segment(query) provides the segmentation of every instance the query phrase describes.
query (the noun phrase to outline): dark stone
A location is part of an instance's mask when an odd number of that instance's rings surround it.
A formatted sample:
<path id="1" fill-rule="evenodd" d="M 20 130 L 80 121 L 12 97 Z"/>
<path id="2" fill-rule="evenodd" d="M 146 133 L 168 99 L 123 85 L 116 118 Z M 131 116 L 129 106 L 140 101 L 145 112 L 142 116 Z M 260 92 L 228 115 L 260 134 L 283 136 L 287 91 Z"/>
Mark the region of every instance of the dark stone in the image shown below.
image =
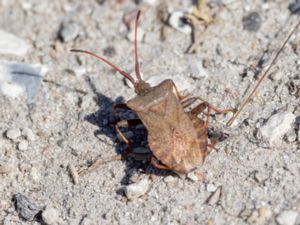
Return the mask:
<path id="1" fill-rule="evenodd" d="M 243 27 L 245 30 L 252 31 L 254 32 L 259 30 L 261 26 L 262 22 L 261 16 L 260 16 L 258 12 L 252 12 L 247 15 L 243 17 L 242 22 L 243 20 Z"/>

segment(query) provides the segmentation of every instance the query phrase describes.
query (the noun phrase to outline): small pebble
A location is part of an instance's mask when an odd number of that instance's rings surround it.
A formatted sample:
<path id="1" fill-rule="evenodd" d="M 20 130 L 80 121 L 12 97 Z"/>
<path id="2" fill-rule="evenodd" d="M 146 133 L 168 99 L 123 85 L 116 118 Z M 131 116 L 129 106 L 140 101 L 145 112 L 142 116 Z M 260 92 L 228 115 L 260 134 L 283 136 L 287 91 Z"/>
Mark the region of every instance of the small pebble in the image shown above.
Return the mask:
<path id="1" fill-rule="evenodd" d="M 0 38 L 1 36 L 0 43 L 0 54 L 10 54 L 20 56 L 24 56 L 30 48 L 30 46 L 25 40 L 21 39 L 10 33 L 0 30 Z"/>
<path id="2" fill-rule="evenodd" d="M 210 183 L 206 185 L 206 190 L 209 192 L 215 192 L 217 188 L 214 184 Z"/>
<path id="3" fill-rule="evenodd" d="M 25 136 L 25 137 L 27 140 L 32 142 L 35 141 L 35 135 L 33 131 L 29 128 L 23 128 L 22 131 L 22 135 Z"/>
<path id="4" fill-rule="evenodd" d="M 218 203 L 219 200 L 221 196 L 222 191 L 222 187 L 221 186 L 217 188 L 215 192 L 210 195 L 210 196 L 207 200 L 207 204 L 212 205 L 216 205 L 214 204 Z"/>
<path id="5" fill-rule="evenodd" d="M 63 24 L 60 30 L 59 31 L 58 35 L 60 39 L 64 42 L 67 42 L 75 40 L 75 38 L 79 35 L 80 27 L 77 23 L 73 22 L 68 22 L 70 23 Z"/>
<path id="6" fill-rule="evenodd" d="M 274 145 L 277 142 L 290 130 L 292 125 L 295 120 L 295 116 L 293 113 L 289 112 L 281 112 L 271 116 L 266 123 L 266 124 L 259 128 L 258 133 L 258 138 L 262 137 L 264 139 L 268 140 L 270 145 Z"/>
<path id="7" fill-rule="evenodd" d="M 86 74 L 87 70 L 84 66 L 78 66 L 80 67 L 76 67 L 72 69 L 76 77 L 79 78 L 85 74 Z"/>
<path id="8" fill-rule="evenodd" d="M 46 208 L 42 213 L 42 219 L 45 224 L 49 225 L 56 224 L 59 219 L 59 213 L 57 209 L 50 207 L 46 207 Z"/>
<path id="9" fill-rule="evenodd" d="M 290 143 L 292 143 L 296 141 L 297 139 L 297 135 L 293 130 L 292 132 L 288 132 L 288 134 L 286 136 L 286 140 Z"/>
<path id="10" fill-rule="evenodd" d="M 186 70 L 190 77 L 194 78 L 195 79 L 199 79 L 208 77 L 208 74 L 206 70 L 204 69 L 201 60 L 200 62 L 196 61 L 193 61 L 188 65 L 187 70 Z"/>
<path id="11" fill-rule="evenodd" d="M 196 172 L 191 172 L 187 174 L 187 178 L 194 182 L 195 182 L 199 180 L 199 177 L 194 173 Z"/>
<path id="12" fill-rule="evenodd" d="M 24 140 L 20 141 L 18 145 L 18 149 L 21 151 L 25 151 L 29 148 L 28 147 L 29 144 L 27 140 Z"/>
<path id="13" fill-rule="evenodd" d="M 35 203 L 30 200 L 25 196 L 19 193 L 14 196 L 15 205 L 17 213 L 18 211 L 19 216 L 25 220 L 33 220 L 36 215 L 40 212 L 40 207 L 38 207 Z"/>
<path id="14" fill-rule="evenodd" d="M 174 11 L 176 12 L 172 12 L 169 18 L 168 22 L 170 26 L 183 33 L 187 34 L 191 34 L 192 30 L 192 29 L 191 25 L 187 23 L 185 17 L 184 19 L 185 14 L 181 11 Z"/>
<path id="15" fill-rule="evenodd" d="M 276 70 L 278 71 L 274 71 L 271 75 L 270 73 L 270 77 L 269 75 L 270 79 L 274 80 L 272 81 L 277 81 L 282 80 L 280 79 L 284 76 L 284 72 L 281 70 Z"/>
<path id="16" fill-rule="evenodd" d="M 140 27 L 138 28 L 137 41 L 137 42 L 141 42 L 143 39 L 145 34 L 144 30 Z M 134 42 L 134 29 L 131 29 L 128 33 L 127 37 L 130 42 Z"/>
<path id="17" fill-rule="evenodd" d="M 75 165 L 69 164 L 68 167 L 69 172 L 72 178 L 74 184 L 78 184 L 79 180 L 79 175 L 75 167 L 73 166 Z"/>
<path id="18" fill-rule="evenodd" d="M 27 96 L 27 103 L 30 104 L 34 102 L 34 98 L 38 93 L 43 76 L 47 73 L 48 70 L 46 66 L 39 64 L 30 64 L 22 63 L 7 61 L 0 61 L 0 74 L 3 76 L 0 76 L 0 92 L 5 95 L 12 98 L 16 98 L 25 94 L 26 92 Z"/>
<path id="19" fill-rule="evenodd" d="M 143 0 L 143 2 L 149 5 L 154 6 L 157 2 L 157 0 Z"/>
<path id="20" fill-rule="evenodd" d="M 243 27 L 245 30 L 252 31 L 254 32 L 259 30 L 261 26 L 262 22 L 262 20 L 258 12 L 252 12 L 247 15 L 243 17 L 242 22 L 243 20 Z"/>
<path id="21" fill-rule="evenodd" d="M 173 182 L 175 179 L 173 176 L 169 175 L 170 176 L 166 176 L 164 179 L 164 182 L 169 183 Z"/>
<path id="22" fill-rule="evenodd" d="M 14 140 L 21 136 L 21 132 L 19 128 L 10 128 L 10 129 L 6 131 L 6 137 L 12 140 Z"/>
<path id="23" fill-rule="evenodd" d="M 277 223 L 280 225 L 293 225 L 297 222 L 296 221 L 298 214 L 298 212 L 289 210 L 290 211 L 284 211 L 279 214 L 276 218 Z"/>
<path id="24" fill-rule="evenodd" d="M 132 201 L 144 195 L 149 190 L 150 186 L 150 180 L 146 178 L 136 183 L 131 184 L 125 187 L 125 194 L 128 199 Z"/>
<path id="25" fill-rule="evenodd" d="M 30 171 L 30 178 L 31 176 L 32 180 L 37 181 L 39 180 L 40 176 L 38 171 L 36 167 L 32 167 Z"/>
<path id="26" fill-rule="evenodd" d="M 300 2 L 299 0 L 295 0 L 295 2 L 289 4 L 288 8 L 289 10 L 292 14 L 296 14 L 300 15 Z"/>

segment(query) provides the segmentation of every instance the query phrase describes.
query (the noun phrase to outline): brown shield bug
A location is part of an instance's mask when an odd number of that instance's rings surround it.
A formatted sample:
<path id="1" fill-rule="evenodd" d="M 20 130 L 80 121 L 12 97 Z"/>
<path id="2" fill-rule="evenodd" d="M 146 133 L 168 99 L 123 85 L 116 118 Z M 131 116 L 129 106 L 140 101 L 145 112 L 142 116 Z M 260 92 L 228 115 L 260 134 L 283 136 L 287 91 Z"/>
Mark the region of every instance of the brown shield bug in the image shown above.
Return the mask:
<path id="1" fill-rule="evenodd" d="M 136 96 L 125 104 L 116 105 L 115 108 L 120 108 L 132 110 L 136 112 L 139 118 L 130 120 L 121 120 L 116 123 L 116 130 L 129 147 L 122 157 L 132 154 L 132 146 L 120 130 L 120 127 L 124 127 L 135 126 L 142 123 L 148 131 L 148 142 L 152 153 L 151 158 L 152 165 L 158 168 L 170 170 L 180 173 L 188 173 L 202 163 L 215 143 L 208 143 L 208 132 L 209 118 L 212 111 L 219 113 L 224 113 L 235 110 L 229 109 L 222 110 L 213 106 L 199 97 L 188 96 L 181 96 L 174 82 L 170 79 L 165 80 L 158 85 L 152 87 L 141 78 L 140 70 L 138 61 L 137 40 L 137 28 L 140 11 L 138 11 L 135 21 L 135 28 L 134 51 L 136 80 L 128 73 L 122 70 L 106 59 L 89 51 L 76 49 L 70 51 L 75 52 L 84 53 L 95 57 L 109 65 L 121 74 L 133 84 Z M 277 54 L 269 67 L 264 74 L 259 80 L 253 91 L 245 101 L 236 115 L 228 123 L 230 125 L 240 112 L 243 107 L 247 104 L 275 61 L 296 28 L 295 28 Z M 121 158 L 117 156 L 107 160 L 99 160 L 86 169 L 79 171 L 80 175 L 92 170 L 98 166 L 109 161 Z M 198 100 L 202 101 L 188 112 L 187 109 Z M 197 116 L 206 110 L 206 119 L 204 120 Z"/>

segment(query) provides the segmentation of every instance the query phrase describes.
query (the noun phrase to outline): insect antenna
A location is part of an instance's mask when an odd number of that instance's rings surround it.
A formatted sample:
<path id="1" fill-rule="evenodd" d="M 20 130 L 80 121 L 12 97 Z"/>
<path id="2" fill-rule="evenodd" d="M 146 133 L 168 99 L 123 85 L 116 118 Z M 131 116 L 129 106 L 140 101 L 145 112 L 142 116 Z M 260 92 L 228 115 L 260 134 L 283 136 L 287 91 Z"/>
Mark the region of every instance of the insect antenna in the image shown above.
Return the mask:
<path id="1" fill-rule="evenodd" d="M 142 80 L 141 77 L 139 64 L 138 59 L 138 54 L 137 37 L 138 22 L 140 15 L 141 11 L 139 10 L 137 13 L 135 20 L 135 24 L 134 41 L 134 48 L 135 64 L 135 70 L 138 81 L 141 81 Z"/>
<path id="2" fill-rule="evenodd" d="M 277 59 L 281 53 L 292 36 L 298 28 L 300 24 L 300 20 L 287 37 L 286 39 L 278 51 L 268 67 L 267 68 L 263 74 L 258 80 L 252 91 L 251 91 L 249 95 L 241 105 L 237 112 L 234 114 L 232 118 L 228 121 L 226 125 L 229 126 L 231 126 L 236 118 L 237 118 L 244 108 L 249 102 L 256 92 L 258 88 L 264 79 L 267 77 L 268 73 L 272 67 L 275 63 Z"/>
<path id="3" fill-rule="evenodd" d="M 132 76 L 128 73 L 122 70 L 118 67 L 108 60 L 92 52 L 86 50 L 76 49 L 72 49 L 69 51 L 73 52 L 77 52 L 87 54 L 92 56 L 104 62 L 112 67 L 121 74 L 125 77 L 126 77 L 134 86 L 135 82 Z"/>

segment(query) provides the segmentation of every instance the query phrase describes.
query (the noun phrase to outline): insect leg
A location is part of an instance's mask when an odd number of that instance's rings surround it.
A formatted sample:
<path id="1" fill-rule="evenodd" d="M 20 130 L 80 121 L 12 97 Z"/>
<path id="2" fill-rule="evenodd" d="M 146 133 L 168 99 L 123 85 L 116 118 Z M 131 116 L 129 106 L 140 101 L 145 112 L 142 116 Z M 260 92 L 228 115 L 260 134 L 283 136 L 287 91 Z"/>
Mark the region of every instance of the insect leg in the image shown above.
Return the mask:
<path id="1" fill-rule="evenodd" d="M 151 165 L 155 167 L 156 168 L 164 170 L 172 170 L 172 169 L 162 164 L 153 156 L 152 155 L 151 161 Z"/>
<path id="2" fill-rule="evenodd" d="M 126 128 L 134 126 L 141 124 L 142 124 L 142 121 L 139 119 L 131 119 L 129 120 L 122 120 L 117 122 L 115 126 L 115 128 L 118 133 L 122 139 L 128 146 L 129 149 L 133 148 L 132 147 L 132 145 L 122 132 L 120 129 L 121 128 Z"/>
<path id="3" fill-rule="evenodd" d="M 98 167 L 107 163 L 123 159 L 121 155 L 116 155 L 106 159 L 98 159 L 93 162 L 90 166 L 84 166 L 79 168 L 77 172 L 78 172 L 79 175 L 82 176 L 88 173 L 95 171 Z"/>

